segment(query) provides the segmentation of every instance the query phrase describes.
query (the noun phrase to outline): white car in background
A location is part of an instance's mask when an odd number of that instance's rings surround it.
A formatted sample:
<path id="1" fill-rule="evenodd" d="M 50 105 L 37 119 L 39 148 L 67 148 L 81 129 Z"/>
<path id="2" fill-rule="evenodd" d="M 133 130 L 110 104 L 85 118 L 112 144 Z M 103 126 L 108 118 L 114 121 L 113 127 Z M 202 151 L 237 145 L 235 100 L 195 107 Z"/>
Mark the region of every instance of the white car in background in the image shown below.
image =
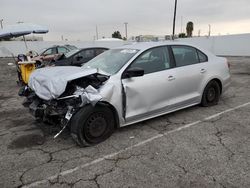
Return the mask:
<path id="1" fill-rule="evenodd" d="M 229 87 L 230 81 L 229 67 L 225 58 L 218 57 L 205 50 L 203 50 L 196 46 L 174 41 L 162 43 L 141 43 L 122 46 L 118 48 L 107 51 L 91 60 L 82 67 L 54 67 L 39 69 L 34 72 L 30 77 L 26 105 L 30 107 L 32 113 L 35 117 L 43 120 L 52 121 L 56 119 L 61 123 L 62 127 L 70 126 L 71 134 L 76 142 L 82 146 L 87 146 L 96 144 L 101 142 L 108 138 L 113 132 L 115 128 L 120 127 L 139 122 L 198 104 L 205 106 L 211 106 L 217 104 L 222 93 Z"/>

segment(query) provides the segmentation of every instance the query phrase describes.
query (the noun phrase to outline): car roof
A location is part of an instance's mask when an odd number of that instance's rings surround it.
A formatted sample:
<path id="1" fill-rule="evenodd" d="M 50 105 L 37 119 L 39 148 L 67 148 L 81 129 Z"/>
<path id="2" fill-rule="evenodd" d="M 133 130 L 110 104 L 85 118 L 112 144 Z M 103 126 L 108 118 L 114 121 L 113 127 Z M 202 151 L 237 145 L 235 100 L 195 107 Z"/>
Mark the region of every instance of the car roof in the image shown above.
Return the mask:
<path id="1" fill-rule="evenodd" d="M 181 41 L 177 39 L 176 40 L 172 40 L 159 42 L 137 42 L 117 47 L 114 49 L 138 49 L 136 50 L 144 51 L 148 49 L 161 46 L 172 45 L 179 45 L 190 46 L 196 48 L 200 50 L 207 55 L 211 56 L 215 56 L 210 51 L 203 48 L 195 44 Z"/>
<path id="2" fill-rule="evenodd" d="M 80 48 L 80 50 L 94 49 L 104 49 L 109 50 L 109 48 L 105 47 L 88 47 L 84 48 Z"/>
<path id="3" fill-rule="evenodd" d="M 169 45 L 186 45 L 195 47 L 199 48 L 195 45 L 190 43 L 182 42 L 181 42 L 177 40 L 175 40 L 173 41 L 154 42 L 141 42 L 129 44 L 124 45 L 116 48 L 117 49 L 131 49 L 144 50 L 155 47 Z"/>

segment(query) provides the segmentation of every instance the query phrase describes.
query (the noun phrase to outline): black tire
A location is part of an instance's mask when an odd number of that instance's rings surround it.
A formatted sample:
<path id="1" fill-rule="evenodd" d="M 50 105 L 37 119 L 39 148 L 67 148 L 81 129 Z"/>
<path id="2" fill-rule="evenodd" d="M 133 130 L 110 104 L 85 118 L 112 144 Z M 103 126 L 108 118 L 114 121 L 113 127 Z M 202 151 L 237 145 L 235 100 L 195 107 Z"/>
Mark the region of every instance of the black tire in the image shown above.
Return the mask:
<path id="1" fill-rule="evenodd" d="M 205 107 L 216 105 L 217 105 L 220 97 L 220 87 L 217 81 L 213 80 L 209 82 L 205 88 L 203 92 L 202 101 L 201 100 L 201 105 Z"/>
<path id="2" fill-rule="evenodd" d="M 90 105 L 88 105 L 79 110 L 72 118 L 70 122 L 71 130 L 71 134 L 74 140 L 81 146 L 89 146 L 98 144 L 98 143 L 102 142 L 111 136 L 114 131 L 115 126 L 115 122 L 114 115 L 110 108 L 101 105 L 97 105 L 94 107 Z"/>

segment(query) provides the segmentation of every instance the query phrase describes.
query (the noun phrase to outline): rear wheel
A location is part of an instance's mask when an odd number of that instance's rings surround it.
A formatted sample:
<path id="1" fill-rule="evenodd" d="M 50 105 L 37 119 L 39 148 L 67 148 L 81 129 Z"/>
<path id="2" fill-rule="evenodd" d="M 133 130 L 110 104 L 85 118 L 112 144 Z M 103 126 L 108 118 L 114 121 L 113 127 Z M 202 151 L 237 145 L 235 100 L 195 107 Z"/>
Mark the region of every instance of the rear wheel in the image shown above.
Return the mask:
<path id="1" fill-rule="evenodd" d="M 219 99 L 220 95 L 220 87 L 218 83 L 214 80 L 213 80 L 209 82 L 205 88 L 203 94 L 202 98 L 201 105 L 206 107 L 211 106 L 218 104 Z"/>
<path id="2" fill-rule="evenodd" d="M 112 111 L 107 107 L 99 105 L 94 106 L 88 105 L 81 109 L 72 117 L 71 122 L 71 134 L 74 140 L 81 146 L 88 146 L 97 144 L 105 140 L 111 136 L 114 130 L 115 124 L 114 116 Z"/>

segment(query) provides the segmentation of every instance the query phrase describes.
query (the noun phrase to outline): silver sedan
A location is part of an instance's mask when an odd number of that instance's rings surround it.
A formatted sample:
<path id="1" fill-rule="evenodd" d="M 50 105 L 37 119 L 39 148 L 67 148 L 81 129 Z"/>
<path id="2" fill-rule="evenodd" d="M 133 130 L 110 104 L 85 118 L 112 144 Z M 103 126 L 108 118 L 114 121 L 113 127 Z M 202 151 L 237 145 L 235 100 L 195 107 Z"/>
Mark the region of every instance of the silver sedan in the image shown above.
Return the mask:
<path id="1" fill-rule="evenodd" d="M 26 106 L 29 106 L 33 115 L 38 119 L 49 121 L 58 120 L 63 128 L 70 126 L 72 136 L 77 143 L 82 146 L 87 146 L 96 144 L 102 142 L 110 136 L 116 128 L 139 122 L 198 104 L 205 106 L 211 106 L 217 104 L 221 95 L 230 85 L 230 76 L 228 63 L 225 58 L 215 56 L 209 52 L 193 45 L 173 41 L 166 43 L 142 43 L 124 46 L 107 51 L 88 62 L 82 67 L 53 67 L 36 70 L 30 77 L 27 97 Z"/>

